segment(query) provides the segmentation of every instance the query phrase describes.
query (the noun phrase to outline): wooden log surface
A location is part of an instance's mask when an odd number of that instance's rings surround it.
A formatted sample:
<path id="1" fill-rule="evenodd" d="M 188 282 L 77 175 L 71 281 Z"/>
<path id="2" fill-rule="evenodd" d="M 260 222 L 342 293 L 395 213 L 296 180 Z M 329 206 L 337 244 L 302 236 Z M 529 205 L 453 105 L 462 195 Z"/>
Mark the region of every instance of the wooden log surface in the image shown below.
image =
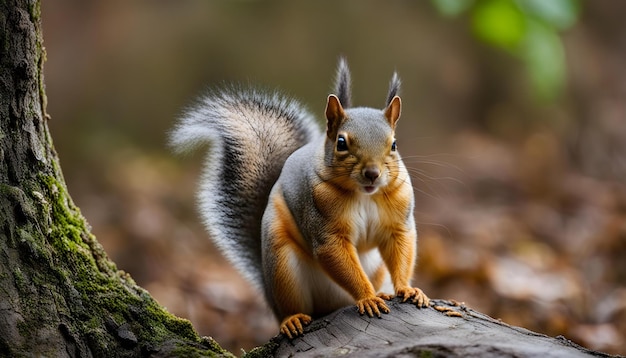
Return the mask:
<path id="1" fill-rule="evenodd" d="M 355 307 L 347 307 L 322 318 L 315 320 L 307 327 L 304 335 L 291 341 L 282 335 L 276 337 L 264 347 L 264 355 L 270 354 L 279 357 L 295 356 L 300 357 L 325 357 L 332 356 L 355 357 L 612 357 L 607 354 L 586 349 L 560 336 L 555 338 L 506 324 L 456 302 L 443 300 L 431 300 L 439 310 L 432 307 L 420 309 L 409 303 L 402 303 L 397 298 L 389 302 L 391 313 L 383 315 L 381 319 L 358 315 Z"/>

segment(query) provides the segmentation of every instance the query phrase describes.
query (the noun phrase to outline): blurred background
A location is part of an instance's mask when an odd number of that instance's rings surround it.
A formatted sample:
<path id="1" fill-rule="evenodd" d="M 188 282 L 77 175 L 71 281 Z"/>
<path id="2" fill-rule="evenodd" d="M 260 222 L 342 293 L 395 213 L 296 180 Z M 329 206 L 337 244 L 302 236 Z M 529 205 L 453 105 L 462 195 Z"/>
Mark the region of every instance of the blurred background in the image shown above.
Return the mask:
<path id="1" fill-rule="evenodd" d="M 212 247 L 197 215 L 194 197 L 204 153 L 185 157 L 174 156 L 167 145 L 167 134 L 184 109 L 207 88 L 234 81 L 278 88 L 304 102 L 321 119 L 338 57 L 345 54 L 352 68 L 355 104 L 382 108 L 391 74 L 397 69 L 403 81 L 403 112 L 397 135 L 399 147 L 413 175 L 420 240 L 416 283 L 432 298 L 453 298 L 503 321 L 553 336 L 562 335 L 586 347 L 626 355 L 626 28 L 621 1 L 528 0 L 336 1 L 81 1 L 60 0 L 42 2 L 46 52 L 45 79 L 51 130 L 70 192 L 111 258 L 174 314 L 190 319 L 201 334 L 211 336 L 234 353 L 263 343 L 277 333 L 277 325 L 260 295 L 252 290 Z"/>

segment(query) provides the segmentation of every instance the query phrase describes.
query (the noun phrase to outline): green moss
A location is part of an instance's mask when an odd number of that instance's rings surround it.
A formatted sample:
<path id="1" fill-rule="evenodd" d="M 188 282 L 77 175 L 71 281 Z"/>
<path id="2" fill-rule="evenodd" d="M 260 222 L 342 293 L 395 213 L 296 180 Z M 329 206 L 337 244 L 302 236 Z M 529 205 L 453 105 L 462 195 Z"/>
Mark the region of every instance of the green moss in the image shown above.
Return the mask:
<path id="1" fill-rule="evenodd" d="M 31 337 L 31 331 L 32 329 L 27 321 L 18 321 L 17 326 L 18 330 L 23 337 Z"/>
<path id="2" fill-rule="evenodd" d="M 48 259 L 50 256 L 43 245 L 41 241 L 31 234 L 33 230 L 28 230 L 18 227 L 16 230 L 16 238 L 19 240 L 18 245 L 22 251 L 26 254 L 31 261 L 39 261 Z"/>
<path id="3" fill-rule="evenodd" d="M 200 338 L 189 321 L 172 315 L 162 307 L 144 290 L 137 286 L 130 276 L 115 267 L 89 230 L 86 222 L 67 194 L 64 184 L 52 176 L 39 174 L 36 181 L 24 191 L 16 187 L 0 184 L 0 195 L 3 199 L 0 208 L 4 212 L 13 213 L 18 223 L 9 223 L 12 246 L 19 249 L 21 259 L 30 264 L 13 270 L 12 274 L 26 311 L 37 312 L 43 292 L 48 307 L 62 313 L 67 330 L 80 339 L 86 341 L 90 351 L 107 357 L 113 354 L 118 356 L 133 355 L 171 341 L 177 342 L 175 348 L 184 356 L 230 355 L 211 339 Z M 37 335 L 37 323 L 26 320 L 19 325 L 20 334 L 34 342 Z M 121 345 L 124 353 L 110 350 Z M 128 340 L 128 336 L 136 337 L 136 341 Z M 124 329 L 121 334 L 118 330 L 123 325 Z M 40 294 L 33 294 L 33 290 L 38 290 Z"/>
<path id="4" fill-rule="evenodd" d="M 168 312 L 151 297 L 145 293 L 144 299 L 148 304 L 145 309 L 150 315 L 151 319 L 153 319 L 160 324 L 153 326 L 156 328 L 153 333 L 158 336 L 165 336 L 169 334 L 169 332 L 176 332 L 181 337 L 196 342 L 202 341 L 195 331 L 190 321 L 175 316 Z"/>
<path id="5" fill-rule="evenodd" d="M 420 351 L 420 358 L 431 358 L 433 357 L 433 353 L 432 351 L 424 350 L 422 351 Z"/>
<path id="6" fill-rule="evenodd" d="M 40 0 L 38 0 L 28 5 L 31 18 L 34 23 L 39 23 L 41 19 L 41 11 Z"/>
<path id="7" fill-rule="evenodd" d="M 46 192 L 42 194 L 44 197 L 52 200 L 53 202 L 41 201 L 43 210 L 51 210 L 53 225 L 52 230 L 52 235 L 68 239 L 77 243 L 83 243 L 82 234 L 88 232 L 87 225 L 78 208 L 69 201 L 69 197 L 65 189 L 65 185 L 52 176 L 40 175 L 39 178 L 42 185 Z M 33 195 L 36 197 L 38 192 L 33 191 Z"/>
<path id="8" fill-rule="evenodd" d="M 199 357 L 235 357 L 233 354 L 223 349 L 211 338 L 204 338 L 201 346 L 180 345 L 175 349 L 171 353 L 172 356 L 181 357 L 188 357 L 192 358 Z M 200 348 L 205 347 L 207 348 Z"/>
<path id="9" fill-rule="evenodd" d="M 228 356 L 232 356 L 232 353 L 229 352 L 223 349 L 213 338 L 209 337 L 203 337 L 202 339 L 203 343 L 213 351 L 228 355 Z"/>
<path id="10" fill-rule="evenodd" d="M 13 271 L 13 275 L 14 281 L 15 283 L 18 288 L 23 288 L 25 285 L 25 278 L 20 268 L 19 267 L 15 267 Z"/>
<path id="11" fill-rule="evenodd" d="M 40 187 L 32 189 L 31 200 L 38 203 L 36 209 L 40 213 L 51 217 L 51 224 L 44 239 L 54 251 L 50 259 L 43 259 L 53 271 L 57 282 L 51 284 L 67 291 L 62 296 L 74 295 L 81 304 L 67 307 L 72 326 L 71 330 L 91 341 L 90 350 L 100 351 L 105 355 L 111 354 L 104 342 L 110 341 L 111 346 L 125 343 L 117 330 L 123 325 L 136 339 L 138 347 L 125 348 L 133 352 L 138 349 L 150 349 L 176 337 L 176 341 L 180 341 L 180 349 L 192 356 L 205 356 L 215 354 L 227 354 L 216 342 L 200 338 L 189 321 L 172 315 L 162 307 L 144 290 L 138 287 L 129 275 L 120 271 L 110 261 L 91 233 L 79 210 L 70 201 L 63 184 L 53 177 L 40 175 L 38 180 Z M 37 242 L 37 238 L 29 237 L 26 241 Z M 127 345 L 134 346 L 131 341 Z"/>
<path id="12" fill-rule="evenodd" d="M 279 345 L 274 338 L 264 345 L 253 349 L 243 355 L 243 358 L 258 358 L 273 357 Z"/>

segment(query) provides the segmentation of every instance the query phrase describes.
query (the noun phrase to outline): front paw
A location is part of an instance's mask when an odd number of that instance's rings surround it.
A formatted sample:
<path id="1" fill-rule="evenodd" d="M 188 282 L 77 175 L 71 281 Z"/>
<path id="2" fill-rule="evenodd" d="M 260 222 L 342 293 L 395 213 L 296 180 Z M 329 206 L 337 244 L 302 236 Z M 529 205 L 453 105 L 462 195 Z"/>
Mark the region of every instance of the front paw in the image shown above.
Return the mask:
<path id="1" fill-rule="evenodd" d="M 290 340 L 304 333 L 304 326 L 308 325 L 312 320 L 310 316 L 305 314 L 300 313 L 289 316 L 283 320 L 280 326 L 280 332 L 286 335 Z"/>
<path id="2" fill-rule="evenodd" d="M 396 290 L 396 295 L 403 298 L 402 302 L 407 302 L 410 298 L 412 303 L 416 304 L 417 308 L 424 308 L 429 306 L 430 302 L 429 298 L 425 295 L 421 289 L 407 286 L 405 287 L 401 287 Z"/>
<path id="3" fill-rule="evenodd" d="M 381 311 L 384 313 L 389 313 L 390 311 L 383 299 L 379 297 L 367 297 L 369 298 L 362 299 L 357 301 L 356 304 L 358 311 L 361 315 L 367 313 L 368 316 L 373 317 L 375 315 L 380 318 L 381 316 Z"/>

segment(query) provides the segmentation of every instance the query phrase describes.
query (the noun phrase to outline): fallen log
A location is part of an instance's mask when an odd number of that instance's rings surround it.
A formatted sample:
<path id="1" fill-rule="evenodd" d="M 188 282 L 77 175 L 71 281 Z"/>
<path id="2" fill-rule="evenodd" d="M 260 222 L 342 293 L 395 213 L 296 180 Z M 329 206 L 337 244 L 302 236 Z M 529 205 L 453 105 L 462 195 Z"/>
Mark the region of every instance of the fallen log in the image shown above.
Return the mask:
<path id="1" fill-rule="evenodd" d="M 590 350 L 576 344 L 561 336 L 555 338 L 510 325 L 469 308 L 457 302 L 444 300 L 431 300 L 433 304 L 427 309 L 418 309 L 410 303 L 402 303 L 397 298 L 389 302 L 391 313 L 383 315 L 380 319 L 359 315 L 354 307 L 347 307 L 322 318 L 315 320 L 307 327 L 303 336 L 290 340 L 280 334 L 264 346 L 251 351 L 247 356 L 306 357 L 323 357 L 332 356 L 357 357 L 612 357 L 607 354 Z"/>

